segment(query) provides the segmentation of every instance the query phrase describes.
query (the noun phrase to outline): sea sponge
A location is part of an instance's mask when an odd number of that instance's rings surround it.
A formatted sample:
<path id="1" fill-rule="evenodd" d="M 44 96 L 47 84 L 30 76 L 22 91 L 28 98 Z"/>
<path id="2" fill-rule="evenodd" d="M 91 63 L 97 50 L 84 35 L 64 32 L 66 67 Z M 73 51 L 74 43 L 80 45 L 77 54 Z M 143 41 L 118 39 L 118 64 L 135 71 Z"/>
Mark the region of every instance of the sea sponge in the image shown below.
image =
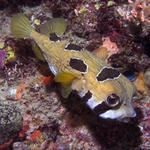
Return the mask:
<path id="1" fill-rule="evenodd" d="M 144 81 L 144 76 L 143 72 L 142 72 L 138 74 L 137 78 L 134 83 L 137 89 L 141 94 L 146 95 L 148 94 L 148 88 Z"/>
<path id="2" fill-rule="evenodd" d="M 150 89 L 150 67 L 149 70 L 148 68 L 144 74 L 144 82 Z"/>

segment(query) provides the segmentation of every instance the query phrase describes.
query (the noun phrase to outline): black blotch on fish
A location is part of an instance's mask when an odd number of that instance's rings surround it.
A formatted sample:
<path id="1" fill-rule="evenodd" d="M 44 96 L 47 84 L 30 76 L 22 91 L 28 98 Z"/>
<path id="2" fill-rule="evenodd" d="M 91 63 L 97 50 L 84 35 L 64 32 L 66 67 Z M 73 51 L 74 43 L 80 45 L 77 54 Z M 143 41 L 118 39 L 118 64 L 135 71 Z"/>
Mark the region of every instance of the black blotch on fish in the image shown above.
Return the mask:
<path id="1" fill-rule="evenodd" d="M 82 51 L 83 49 L 83 48 L 75 44 L 70 44 L 72 43 L 68 44 L 65 48 L 65 50 L 69 50 L 78 51 Z"/>
<path id="2" fill-rule="evenodd" d="M 86 103 L 92 96 L 92 94 L 88 89 L 88 92 L 83 96 L 82 101 Z"/>
<path id="3" fill-rule="evenodd" d="M 103 70 L 99 72 L 96 78 L 98 81 L 104 81 L 104 80 L 117 78 L 120 74 L 118 71 L 113 68 L 104 68 Z"/>
<path id="4" fill-rule="evenodd" d="M 102 102 L 102 103 L 97 105 L 93 110 L 97 115 L 104 113 L 108 110 L 112 108 L 110 107 L 104 102 Z"/>
<path id="5" fill-rule="evenodd" d="M 85 73 L 87 70 L 87 66 L 84 62 L 83 60 L 76 58 L 71 58 L 69 62 L 69 65 L 74 69 L 80 72 Z"/>
<path id="6" fill-rule="evenodd" d="M 55 34 L 57 33 L 51 33 L 50 36 L 49 40 L 50 39 L 52 41 L 56 42 L 61 40 L 62 39 Z"/>

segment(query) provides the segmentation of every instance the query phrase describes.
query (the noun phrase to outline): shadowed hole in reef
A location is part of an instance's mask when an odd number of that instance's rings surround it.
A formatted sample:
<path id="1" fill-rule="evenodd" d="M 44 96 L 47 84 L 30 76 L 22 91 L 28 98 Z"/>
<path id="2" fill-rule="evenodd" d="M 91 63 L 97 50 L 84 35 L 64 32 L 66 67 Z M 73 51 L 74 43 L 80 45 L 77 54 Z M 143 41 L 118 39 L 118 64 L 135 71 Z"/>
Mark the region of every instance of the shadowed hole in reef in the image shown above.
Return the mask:
<path id="1" fill-rule="evenodd" d="M 93 133 L 93 134 L 96 139 L 100 144 L 103 148 L 105 148 L 109 150 L 133 150 L 137 148 L 142 143 L 141 136 L 142 134 L 139 127 L 137 126 L 138 124 L 138 118 L 131 120 L 131 122 L 127 123 L 117 122 L 119 121 L 109 120 L 99 119 L 98 124 L 89 124 L 89 128 Z"/>
<path id="2" fill-rule="evenodd" d="M 78 124 L 78 126 L 85 125 L 88 127 L 91 134 L 101 146 L 103 148 L 107 150 L 134 150 L 139 147 L 139 146 L 141 143 L 141 136 L 142 134 L 138 125 L 142 117 L 143 117 L 141 112 L 138 108 L 136 111 L 137 113 L 137 117 L 132 119 L 131 120 L 129 123 L 125 123 L 113 120 L 107 120 L 100 118 L 93 113 L 83 102 L 76 94 L 76 93 L 72 92 L 68 99 L 63 104 L 69 111 L 72 115 L 78 115 L 78 121 L 76 120 L 74 121 L 79 123 Z"/>
<path id="3" fill-rule="evenodd" d="M 2 0 L 1 2 L 0 0 L 1 5 L 0 3 L 0 10 L 2 10 L 6 8 L 10 8 L 14 11 L 16 12 L 19 11 L 19 6 L 26 6 L 33 7 L 37 6 L 41 4 L 42 0 L 34 0 L 36 1 L 32 0 L 34 1 L 28 0 L 20 0 L 22 1 L 18 0 Z"/>

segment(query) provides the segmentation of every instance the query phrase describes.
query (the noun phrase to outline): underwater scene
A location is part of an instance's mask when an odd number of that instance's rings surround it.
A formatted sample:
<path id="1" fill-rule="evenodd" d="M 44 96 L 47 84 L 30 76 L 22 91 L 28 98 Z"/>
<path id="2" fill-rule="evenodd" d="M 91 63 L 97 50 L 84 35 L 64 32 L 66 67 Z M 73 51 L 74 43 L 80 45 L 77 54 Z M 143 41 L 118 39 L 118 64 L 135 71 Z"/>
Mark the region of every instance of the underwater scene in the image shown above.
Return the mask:
<path id="1" fill-rule="evenodd" d="M 150 0 L 0 0 L 0 150 L 150 150 Z"/>

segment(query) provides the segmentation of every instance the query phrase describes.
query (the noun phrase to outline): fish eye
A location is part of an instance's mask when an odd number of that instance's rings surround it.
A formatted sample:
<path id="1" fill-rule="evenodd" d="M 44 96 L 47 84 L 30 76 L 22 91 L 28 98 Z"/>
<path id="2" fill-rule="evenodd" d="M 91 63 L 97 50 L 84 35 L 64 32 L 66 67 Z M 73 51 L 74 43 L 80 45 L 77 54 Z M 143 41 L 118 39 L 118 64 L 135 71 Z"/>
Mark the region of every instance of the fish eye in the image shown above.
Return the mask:
<path id="1" fill-rule="evenodd" d="M 108 96 L 106 100 L 106 104 L 111 107 L 114 107 L 119 105 L 120 104 L 120 100 L 119 96 L 115 95 L 117 94 L 112 93 L 112 94 Z"/>

